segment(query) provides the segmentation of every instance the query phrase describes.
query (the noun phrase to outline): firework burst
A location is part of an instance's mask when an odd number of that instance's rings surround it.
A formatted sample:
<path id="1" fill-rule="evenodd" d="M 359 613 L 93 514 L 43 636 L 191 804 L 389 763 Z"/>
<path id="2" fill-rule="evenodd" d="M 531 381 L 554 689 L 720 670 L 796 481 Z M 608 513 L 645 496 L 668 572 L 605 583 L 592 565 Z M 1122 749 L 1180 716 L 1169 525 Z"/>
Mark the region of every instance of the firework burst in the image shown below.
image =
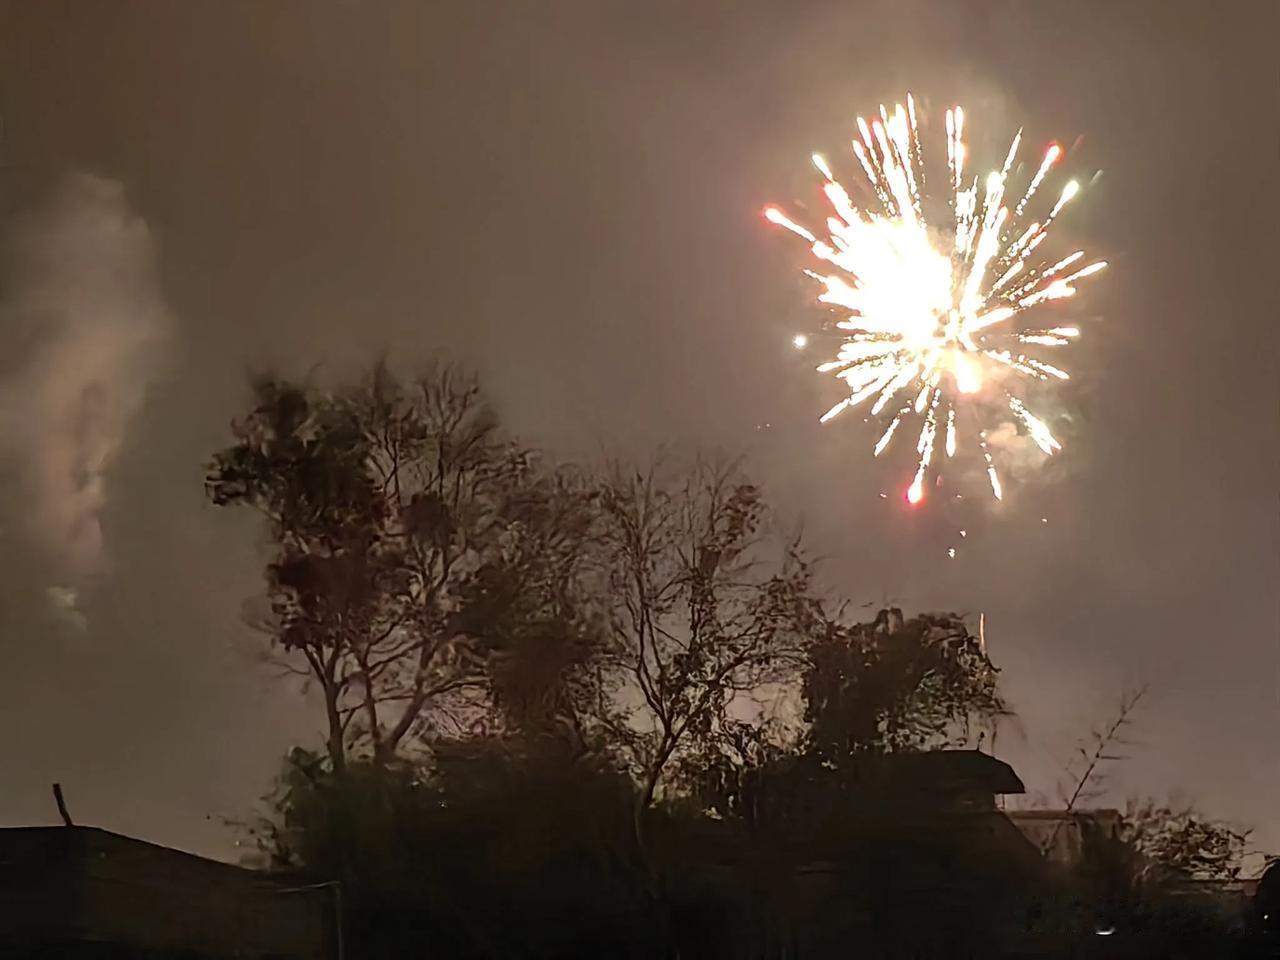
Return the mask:
<path id="1" fill-rule="evenodd" d="M 1030 382 L 1070 379 L 1063 369 L 1040 358 L 1044 350 L 1068 345 L 1080 332 L 1075 326 L 1028 326 L 1029 310 L 1075 294 L 1074 283 L 1106 267 L 1102 260 L 1082 265 L 1083 250 L 1050 262 L 1036 256 L 1061 210 L 1079 192 L 1076 181 L 1068 181 L 1042 217 L 1024 225 L 1025 216 L 1063 152 L 1057 144 L 1050 145 L 1011 212 L 1005 198 L 1022 135 L 1016 134 L 1000 169 L 966 181 L 965 114 L 959 106 L 946 112 L 948 216 L 932 227 L 926 217 L 925 171 L 914 102 L 910 96 L 890 114 L 884 106 L 870 126 L 861 116 L 852 148 L 866 181 L 858 206 L 821 155 L 812 156 L 833 214 L 825 219 L 825 240 L 775 207 L 765 209 L 766 218 L 808 241 L 819 268 L 804 271 L 822 287 L 817 299 L 844 314 L 834 325 L 844 333 L 836 357 L 816 368 L 844 380 L 850 393 L 821 417 L 824 422 L 846 410 L 869 404 L 871 415 L 888 421 L 873 450 L 879 457 L 908 422 L 916 438 L 917 469 L 905 496 L 917 504 L 936 456 L 954 457 L 962 443 L 973 444 L 983 458 L 993 496 L 1002 498 L 1000 477 L 986 439 L 993 410 L 1013 418 L 1046 455 L 1062 449 L 1045 422 L 1028 408 L 1019 388 Z M 971 410 L 972 431 L 961 431 L 956 412 Z"/>

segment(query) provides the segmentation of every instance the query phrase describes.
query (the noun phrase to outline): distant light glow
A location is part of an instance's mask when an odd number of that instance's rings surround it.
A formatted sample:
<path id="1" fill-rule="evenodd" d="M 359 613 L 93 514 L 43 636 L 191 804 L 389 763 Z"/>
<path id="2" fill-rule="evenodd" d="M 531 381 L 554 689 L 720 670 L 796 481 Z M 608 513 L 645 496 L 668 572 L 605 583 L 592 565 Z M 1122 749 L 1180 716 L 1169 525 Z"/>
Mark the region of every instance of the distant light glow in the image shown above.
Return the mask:
<path id="1" fill-rule="evenodd" d="M 808 344 L 808 337 L 804 334 L 796 334 L 792 340 L 793 346 L 798 349 L 804 349 Z"/>

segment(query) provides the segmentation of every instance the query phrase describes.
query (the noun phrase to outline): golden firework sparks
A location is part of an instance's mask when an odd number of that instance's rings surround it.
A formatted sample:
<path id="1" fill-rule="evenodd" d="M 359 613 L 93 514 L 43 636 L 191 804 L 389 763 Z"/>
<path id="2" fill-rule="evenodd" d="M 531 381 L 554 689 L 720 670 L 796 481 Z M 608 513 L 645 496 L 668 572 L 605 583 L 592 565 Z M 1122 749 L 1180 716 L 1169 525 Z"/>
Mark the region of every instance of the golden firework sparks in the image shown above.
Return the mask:
<path id="1" fill-rule="evenodd" d="M 998 402 L 1046 455 L 1062 449 L 1049 427 L 1014 391 L 1019 381 L 1069 380 L 1068 372 L 1022 349 L 1067 346 L 1080 332 L 1074 325 L 1026 330 L 1021 315 L 1043 304 L 1074 295 L 1076 282 L 1106 267 L 1102 260 L 1079 266 L 1085 252 L 1074 252 L 1051 263 L 1032 259 L 1062 209 L 1080 190 L 1075 180 L 1065 184 L 1043 218 L 1022 226 L 1021 219 L 1064 151 L 1051 143 L 1011 213 L 1005 199 L 1023 133 L 1016 133 L 1000 169 L 966 181 L 965 112 L 959 107 L 946 111 L 949 221 L 944 229 L 929 226 L 922 201 L 925 176 L 914 99 L 890 112 L 883 106 L 871 124 L 859 116 L 852 147 L 869 189 L 867 204 L 858 207 L 823 155 L 812 155 L 833 214 L 825 219 L 826 240 L 773 206 L 765 210 L 766 218 L 806 240 L 819 266 L 804 272 L 822 287 L 817 300 L 840 311 L 843 337 L 835 357 L 816 368 L 844 380 L 850 394 L 822 415 L 823 422 L 869 401 L 873 417 L 895 408 L 873 451 L 877 457 L 887 448 L 904 420 L 918 421 L 916 471 L 905 495 L 912 504 L 922 500 L 940 434 L 947 459 L 960 447 L 956 411 L 969 398 Z M 977 440 L 994 497 L 1002 498 L 1002 488 L 985 429 L 977 429 Z"/>

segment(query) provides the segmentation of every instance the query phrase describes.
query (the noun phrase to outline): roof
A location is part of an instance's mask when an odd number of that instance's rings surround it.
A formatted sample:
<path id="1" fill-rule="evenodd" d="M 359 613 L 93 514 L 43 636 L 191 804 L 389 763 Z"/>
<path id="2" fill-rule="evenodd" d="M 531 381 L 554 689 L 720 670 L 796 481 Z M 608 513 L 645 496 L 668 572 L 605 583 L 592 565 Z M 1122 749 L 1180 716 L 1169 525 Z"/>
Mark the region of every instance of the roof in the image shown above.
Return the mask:
<path id="1" fill-rule="evenodd" d="M 994 795 L 1020 794 L 1025 792 L 1025 786 L 1009 764 L 976 750 L 937 750 L 931 751 L 893 753 L 883 758 L 895 778 L 910 783 L 918 783 L 940 791 L 980 791 Z"/>
<path id="2" fill-rule="evenodd" d="M 292 888 L 279 883 L 272 876 L 89 826 L 0 828 L 0 948 L 15 944 L 65 945 L 90 942 L 151 950 L 191 950 L 211 956 L 271 956 L 317 960 L 327 956 L 332 938 L 334 896 L 332 890 Z"/>
<path id="3" fill-rule="evenodd" d="M 161 858 L 196 869 L 253 883 L 273 883 L 269 875 L 242 867 L 94 827 L 75 825 L 71 826 L 33 826 L 0 828 L 0 869 L 20 865 L 29 857 L 39 857 L 41 862 L 47 862 L 47 858 L 62 853 L 79 856 L 89 853 L 125 855 L 138 862 L 153 858 Z"/>

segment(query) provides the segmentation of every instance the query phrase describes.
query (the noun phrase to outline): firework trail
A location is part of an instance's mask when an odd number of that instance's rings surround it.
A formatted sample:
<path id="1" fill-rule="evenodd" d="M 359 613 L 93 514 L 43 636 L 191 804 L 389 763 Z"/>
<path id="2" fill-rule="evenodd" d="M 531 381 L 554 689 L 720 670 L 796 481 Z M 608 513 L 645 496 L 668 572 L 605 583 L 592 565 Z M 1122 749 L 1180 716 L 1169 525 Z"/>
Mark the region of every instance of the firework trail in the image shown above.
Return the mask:
<path id="1" fill-rule="evenodd" d="M 1074 283 L 1106 267 L 1103 260 L 1081 265 L 1082 250 L 1051 263 L 1034 257 L 1063 208 L 1079 191 L 1076 181 L 1067 182 L 1042 218 L 1023 225 L 1024 216 L 1063 152 L 1057 144 L 1050 145 L 1011 213 L 1005 197 L 1022 134 L 1016 134 L 1000 169 L 966 181 L 965 113 L 959 106 L 946 112 L 948 216 L 935 227 L 925 217 L 925 170 L 913 97 L 890 113 L 883 107 L 870 125 L 860 116 L 852 148 L 865 178 L 865 204 L 857 205 L 821 155 L 812 155 L 833 213 L 825 221 L 826 240 L 773 206 L 765 210 L 766 218 L 806 240 L 819 264 L 805 273 L 822 287 L 818 300 L 845 314 L 835 325 L 845 333 L 835 358 L 817 367 L 844 380 L 850 393 L 821 417 L 824 423 L 845 410 L 869 404 L 872 416 L 888 415 L 888 423 L 873 449 L 876 457 L 887 449 L 905 421 L 916 425 L 917 469 L 905 496 L 918 504 L 936 456 L 954 457 L 961 444 L 956 413 L 963 406 L 1006 410 L 1046 455 L 1062 449 L 1048 426 L 1010 388 L 1021 382 L 1067 380 L 1069 374 L 1035 354 L 1066 345 L 1080 333 L 1076 326 L 1027 327 L 1022 316 L 1037 306 L 1075 294 Z M 980 414 L 971 442 L 981 453 L 994 497 L 1003 497 L 999 474 L 986 442 L 987 425 Z"/>

